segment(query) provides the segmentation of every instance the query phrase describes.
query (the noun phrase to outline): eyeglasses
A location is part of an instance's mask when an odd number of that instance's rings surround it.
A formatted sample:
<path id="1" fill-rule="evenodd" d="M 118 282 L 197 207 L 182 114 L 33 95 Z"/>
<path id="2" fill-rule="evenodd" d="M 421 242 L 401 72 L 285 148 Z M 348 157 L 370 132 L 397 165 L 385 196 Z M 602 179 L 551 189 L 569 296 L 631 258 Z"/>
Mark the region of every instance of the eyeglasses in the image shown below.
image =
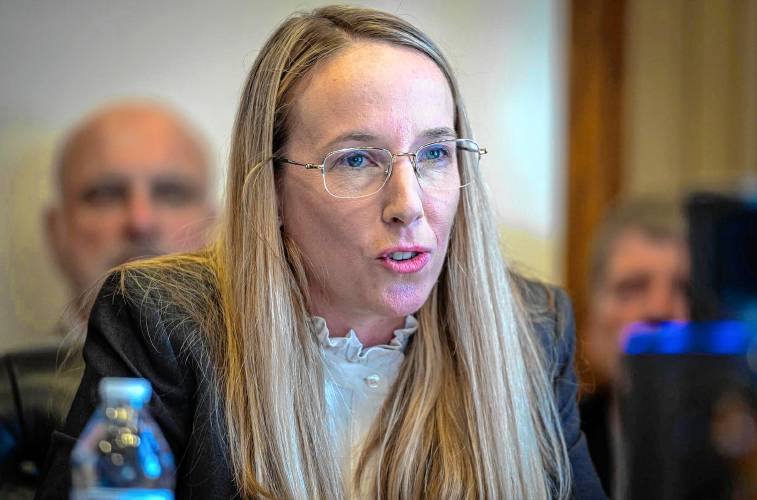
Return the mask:
<path id="1" fill-rule="evenodd" d="M 328 153 L 320 164 L 298 162 L 284 158 L 279 158 L 280 163 L 321 170 L 325 190 L 334 197 L 350 199 L 367 197 L 376 193 L 382 189 L 391 175 L 395 158 L 403 156 L 408 157 L 421 187 L 425 190 L 439 191 L 460 189 L 470 183 L 461 181 L 458 165 L 462 165 L 466 168 L 477 169 L 480 157 L 488 152 L 471 139 L 453 139 L 423 145 L 413 153 L 393 153 L 386 149 L 371 147 L 341 149 Z"/>

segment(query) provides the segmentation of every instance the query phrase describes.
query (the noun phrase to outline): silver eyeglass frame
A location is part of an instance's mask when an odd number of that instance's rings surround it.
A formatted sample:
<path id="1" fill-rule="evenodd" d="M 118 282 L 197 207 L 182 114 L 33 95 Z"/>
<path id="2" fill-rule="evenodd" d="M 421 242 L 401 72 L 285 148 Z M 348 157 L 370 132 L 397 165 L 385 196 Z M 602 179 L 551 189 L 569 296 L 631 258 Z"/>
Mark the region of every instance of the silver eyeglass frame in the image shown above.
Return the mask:
<path id="1" fill-rule="evenodd" d="M 323 186 L 327 193 L 332 196 L 339 199 L 360 199 L 375 195 L 384 188 L 391 176 L 394 164 L 396 158 L 406 156 L 410 161 L 417 179 L 421 184 L 416 159 L 417 155 L 422 149 L 435 144 L 442 144 L 446 142 L 458 142 L 463 141 L 472 143 L 477 145 L 478 151 L 478 156 L 477 160 L 480 161 L 481 157 L 488 153 L 487 149 L 482 147 L 475 141 L 471 139 L 459 138 L 457 139 L 439 140 L 427 143 L 419 147 L 413 152 L 394 153 L 385 148 L 373 147 L 356 147 L 344 148 L 332 151 L 326 154 L 320 164 L 316 163 L 307 163 L 299 162 L 283 157 L 277 159 L 279 163 L 303 167 L 306 169 L 317 169 L 321 171 Z M 334 155 L 346 153 L 352 151 L 365 151 L 363 150 L 380 151 L 387 153 L 391 158 L 389 165 L 385 173 L 385 177 L 383 183 L 373 192 L 368 194 L 357 196 L 340 196 L 333 193 L 329 190 L 326 181 L 325 165 L 328 158 Z M 470 181 L 456 188 L 460 189 L 470 184 Z"/>

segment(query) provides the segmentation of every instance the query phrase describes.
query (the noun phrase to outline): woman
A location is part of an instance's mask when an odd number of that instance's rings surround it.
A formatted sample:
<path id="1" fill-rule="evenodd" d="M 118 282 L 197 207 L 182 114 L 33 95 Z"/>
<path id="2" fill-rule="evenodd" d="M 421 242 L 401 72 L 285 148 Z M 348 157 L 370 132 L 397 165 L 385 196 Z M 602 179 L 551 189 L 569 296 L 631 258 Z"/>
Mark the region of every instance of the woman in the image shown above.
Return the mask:
<path id="1" fill-rule="evenodd" d="M 205 253 L 157 259 L 124 267 L 107 281 L 94 307 L 83 353 L 88 366 L 63 433 L 56 434 L 43 498 L 65 489 L 69 449 L 96 405 L 96 384 L 105 375 L 147 377 L 155 389 L 151 408 L 178 461 L 177 498 L 269 497 L 274 498 L 557 498 L 602 496 L 578 426 L 572 365 L 573 330 L 566 298 L 507 275 L 477 164 L 483 151 L 473 142 L 455 80 L 439 49 L 419 30 L 387 13 L 344 7 L 327 7 L 286 20 L 262 48 L 244 88 L 232 142 L 225 222 L 216 244 Z"/>

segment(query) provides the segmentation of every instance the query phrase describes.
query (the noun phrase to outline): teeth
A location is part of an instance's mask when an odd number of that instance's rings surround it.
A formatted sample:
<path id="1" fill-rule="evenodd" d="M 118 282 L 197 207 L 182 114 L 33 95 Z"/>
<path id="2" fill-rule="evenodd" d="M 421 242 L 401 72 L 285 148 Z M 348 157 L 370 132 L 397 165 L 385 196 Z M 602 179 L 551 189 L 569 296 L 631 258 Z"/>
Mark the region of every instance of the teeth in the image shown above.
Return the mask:
<path id="1" fill-rule="evenodd" d="M 417 255 L 417 252 L 394 252 L 390 254 L 390 258 L 393 260 L 399 261 L 411 259 Z"/>

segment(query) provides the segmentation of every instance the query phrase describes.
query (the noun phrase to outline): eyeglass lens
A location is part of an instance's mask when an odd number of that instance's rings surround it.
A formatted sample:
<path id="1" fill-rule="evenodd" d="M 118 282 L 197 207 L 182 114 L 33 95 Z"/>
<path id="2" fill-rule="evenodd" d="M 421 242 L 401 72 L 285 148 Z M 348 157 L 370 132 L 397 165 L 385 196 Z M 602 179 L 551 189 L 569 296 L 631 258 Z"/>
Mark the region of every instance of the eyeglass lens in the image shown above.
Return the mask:
<path id="1" fill-rule="evenodd" d="M 393 158 L 388 150 L 376 148 L 349 148 L 331 153 L 326 157 L 324 167 L 324 180 L 327 191 L 336 197 L 347 198 L 363 197 L 376 193 L 384 186 L 391 171 Z M 458 166 L 460 162 L 467 168 L 477 168 L 480 155 L 480 147 L 472 140 L 458 139 L 429 144 L 422 147 L 415 153 L 415 162 L 416 174 L 422 187 L 429 190 L 453 190 L 462 187 Z"/>

